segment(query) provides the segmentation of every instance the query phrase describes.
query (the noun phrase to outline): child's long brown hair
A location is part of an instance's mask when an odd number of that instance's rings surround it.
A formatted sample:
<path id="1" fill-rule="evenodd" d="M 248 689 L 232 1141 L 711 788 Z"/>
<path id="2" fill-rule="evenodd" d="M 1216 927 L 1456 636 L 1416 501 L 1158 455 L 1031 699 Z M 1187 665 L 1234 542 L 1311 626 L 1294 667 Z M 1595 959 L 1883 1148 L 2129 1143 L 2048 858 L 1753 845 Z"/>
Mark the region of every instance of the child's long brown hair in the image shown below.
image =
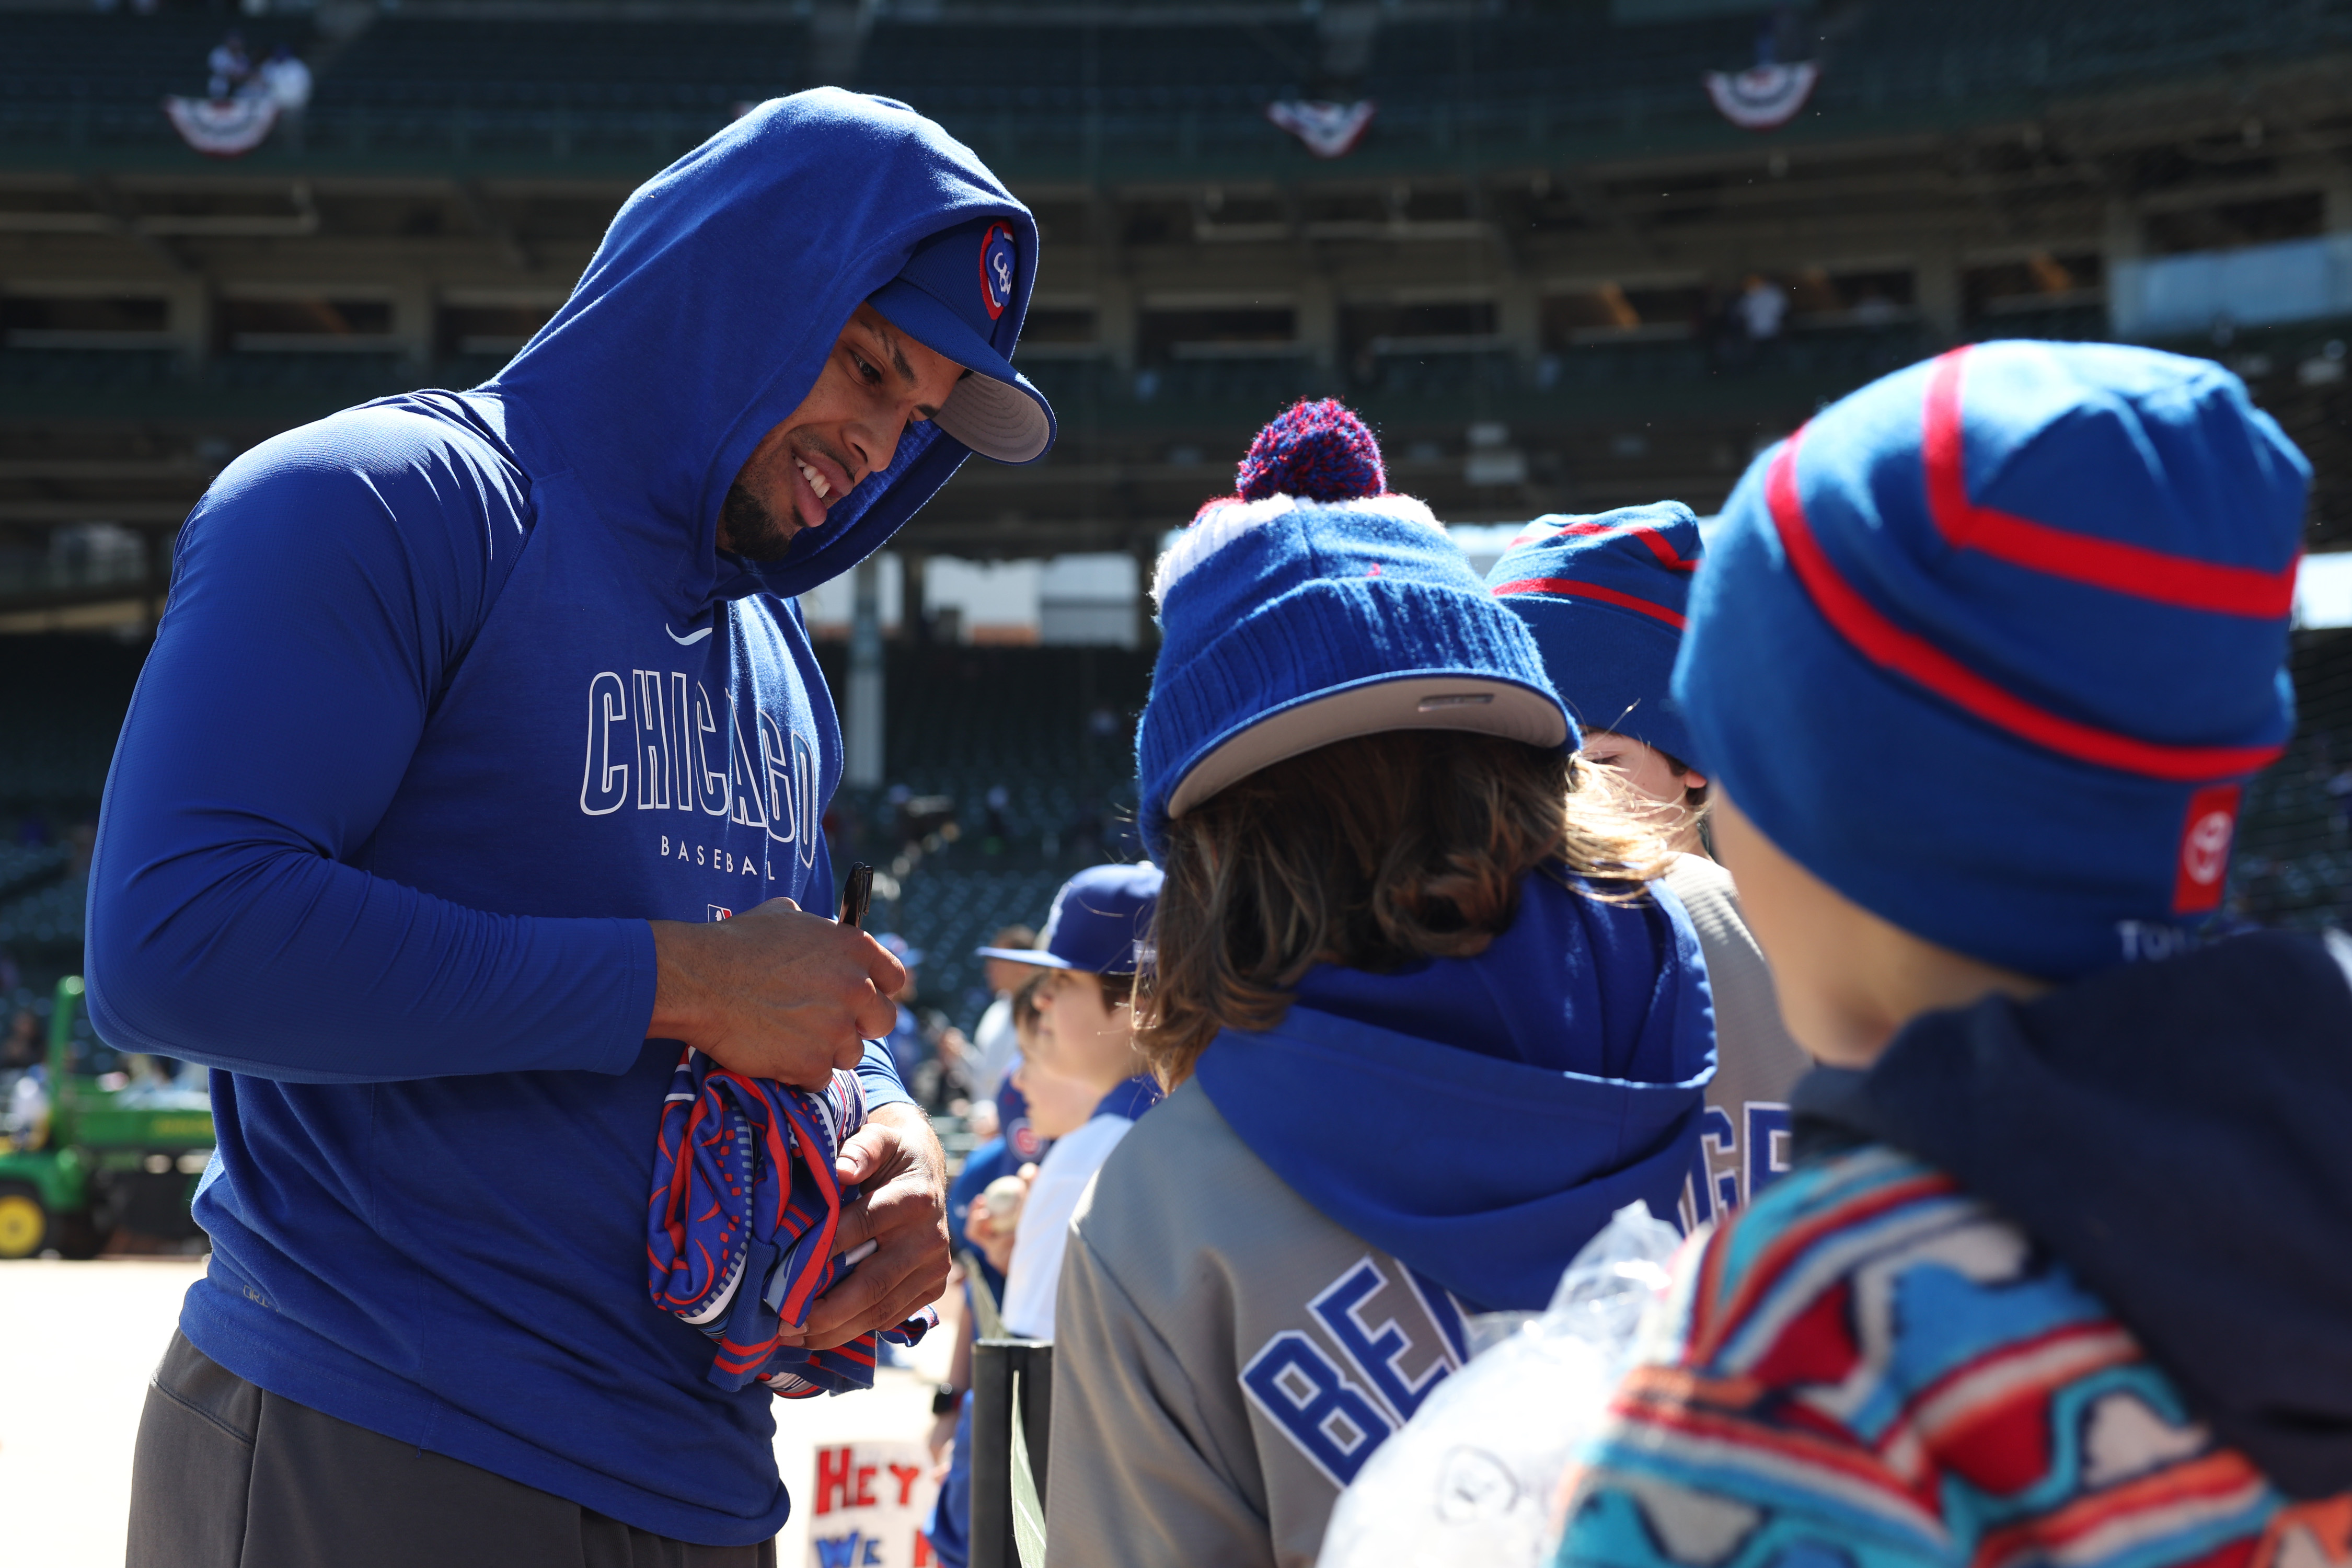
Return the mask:
<path id="1" fill-rule="evenodd" d="M 1220 1028 L 1265 1029 L 1282 1021 L 1299 979 L 1318 962 L 1381 973 L 1423 958 L 1474 956 L 1513 921 L 1520 878 L 1550 858 L 1628 895 L 1664 869 L 1669 851 L 1628 790 L 1611 774 L 1520 742 L 1457 731 L 1401 731 L 1347 740 L 1283 761 L 1243 779 L 1171 824 L 1152 936 L 1155 956 L 1139 994 L 1138 1045 L 1166 1084 L 1181 1083 Z"/>

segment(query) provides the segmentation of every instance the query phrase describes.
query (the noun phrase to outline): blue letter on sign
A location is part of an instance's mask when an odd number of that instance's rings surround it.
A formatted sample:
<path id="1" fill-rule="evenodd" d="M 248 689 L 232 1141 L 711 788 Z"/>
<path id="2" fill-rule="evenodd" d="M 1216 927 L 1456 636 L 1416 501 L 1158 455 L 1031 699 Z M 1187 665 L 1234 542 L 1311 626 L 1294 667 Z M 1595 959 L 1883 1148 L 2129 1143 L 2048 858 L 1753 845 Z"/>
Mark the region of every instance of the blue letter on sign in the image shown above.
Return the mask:
<path id="1" fill-rule="evenodd" d="M 1255 1403 L 1285 1431 L 1294 1443 L 1338 1488 L 1347 1486 L 1373 1450 L 1391 1434 L 1391 1426 L 1365 1394 L 1352 1385 L 1307 1334 L 1296 1330 L 1285 1330 L 1270 1340 L 1241 1373 L 1240 1381 Z"/>

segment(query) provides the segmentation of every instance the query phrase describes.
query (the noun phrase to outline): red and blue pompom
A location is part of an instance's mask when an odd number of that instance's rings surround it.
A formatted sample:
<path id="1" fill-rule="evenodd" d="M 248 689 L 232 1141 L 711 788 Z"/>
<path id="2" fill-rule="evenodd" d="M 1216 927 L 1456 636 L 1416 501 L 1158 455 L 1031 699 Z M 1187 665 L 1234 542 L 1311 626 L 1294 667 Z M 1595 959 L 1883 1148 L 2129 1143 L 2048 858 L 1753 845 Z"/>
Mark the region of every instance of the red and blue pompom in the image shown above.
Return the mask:
<path id="1" fill-rule="evenodd" d="M 1327 504 L 1386 494 L 1385 472 L 1378 441 L 1358 415 L 1336 399 L 1301 400 L 1264 427 L 1238 468 L 1236 491 L 1246 501 L 1282 493 Z"/>

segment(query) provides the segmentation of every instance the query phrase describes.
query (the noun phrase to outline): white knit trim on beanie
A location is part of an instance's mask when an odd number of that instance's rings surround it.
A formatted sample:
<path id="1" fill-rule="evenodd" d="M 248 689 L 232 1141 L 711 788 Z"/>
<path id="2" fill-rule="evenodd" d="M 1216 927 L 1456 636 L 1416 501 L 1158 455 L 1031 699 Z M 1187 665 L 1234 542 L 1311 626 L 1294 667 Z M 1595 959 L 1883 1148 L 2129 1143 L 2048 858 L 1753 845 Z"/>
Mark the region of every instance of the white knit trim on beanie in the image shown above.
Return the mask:
<path id="1" fill-rule="evenodd" d="M 1161 556 L 1156 567 L 1151 591 L 1155 604 L 1163 605 L 1168 589 L 1211 555 L 1251 530 L 1296 513 L 1323 512 L 1337 515 L 1370 515 L 1444 530 L 1425 502 L 1411 496 L 1391 494 L 1326 503 L 1279 492 L 1258 500 L 1213 501 Z"/>

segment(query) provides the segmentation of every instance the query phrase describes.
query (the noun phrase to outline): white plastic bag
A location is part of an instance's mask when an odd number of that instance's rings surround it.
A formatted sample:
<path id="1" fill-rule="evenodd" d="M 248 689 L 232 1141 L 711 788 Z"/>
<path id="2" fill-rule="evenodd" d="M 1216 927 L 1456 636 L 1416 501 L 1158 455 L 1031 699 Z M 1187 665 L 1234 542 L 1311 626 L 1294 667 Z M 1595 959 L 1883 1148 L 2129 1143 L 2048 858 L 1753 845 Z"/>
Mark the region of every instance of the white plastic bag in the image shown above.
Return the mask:
<path id="1" fill-rule="evenodd" d="M 1548 1310 L 1479 1354 L 1439 1385 L 1407 1425 L 1379 1449 L 1341 1495 L 1327 1529 L 1317 1568 L 1536 1568 L 1547 1538 L 1551 1495 L 1576 1446 L 1593 1429 L 1631 1357 L 1643 1313 L 1666 1287 L 1666 1263 L 1682 1238 L 1636 1203 L 1620 1210 L 1569 1267 Z"/>

